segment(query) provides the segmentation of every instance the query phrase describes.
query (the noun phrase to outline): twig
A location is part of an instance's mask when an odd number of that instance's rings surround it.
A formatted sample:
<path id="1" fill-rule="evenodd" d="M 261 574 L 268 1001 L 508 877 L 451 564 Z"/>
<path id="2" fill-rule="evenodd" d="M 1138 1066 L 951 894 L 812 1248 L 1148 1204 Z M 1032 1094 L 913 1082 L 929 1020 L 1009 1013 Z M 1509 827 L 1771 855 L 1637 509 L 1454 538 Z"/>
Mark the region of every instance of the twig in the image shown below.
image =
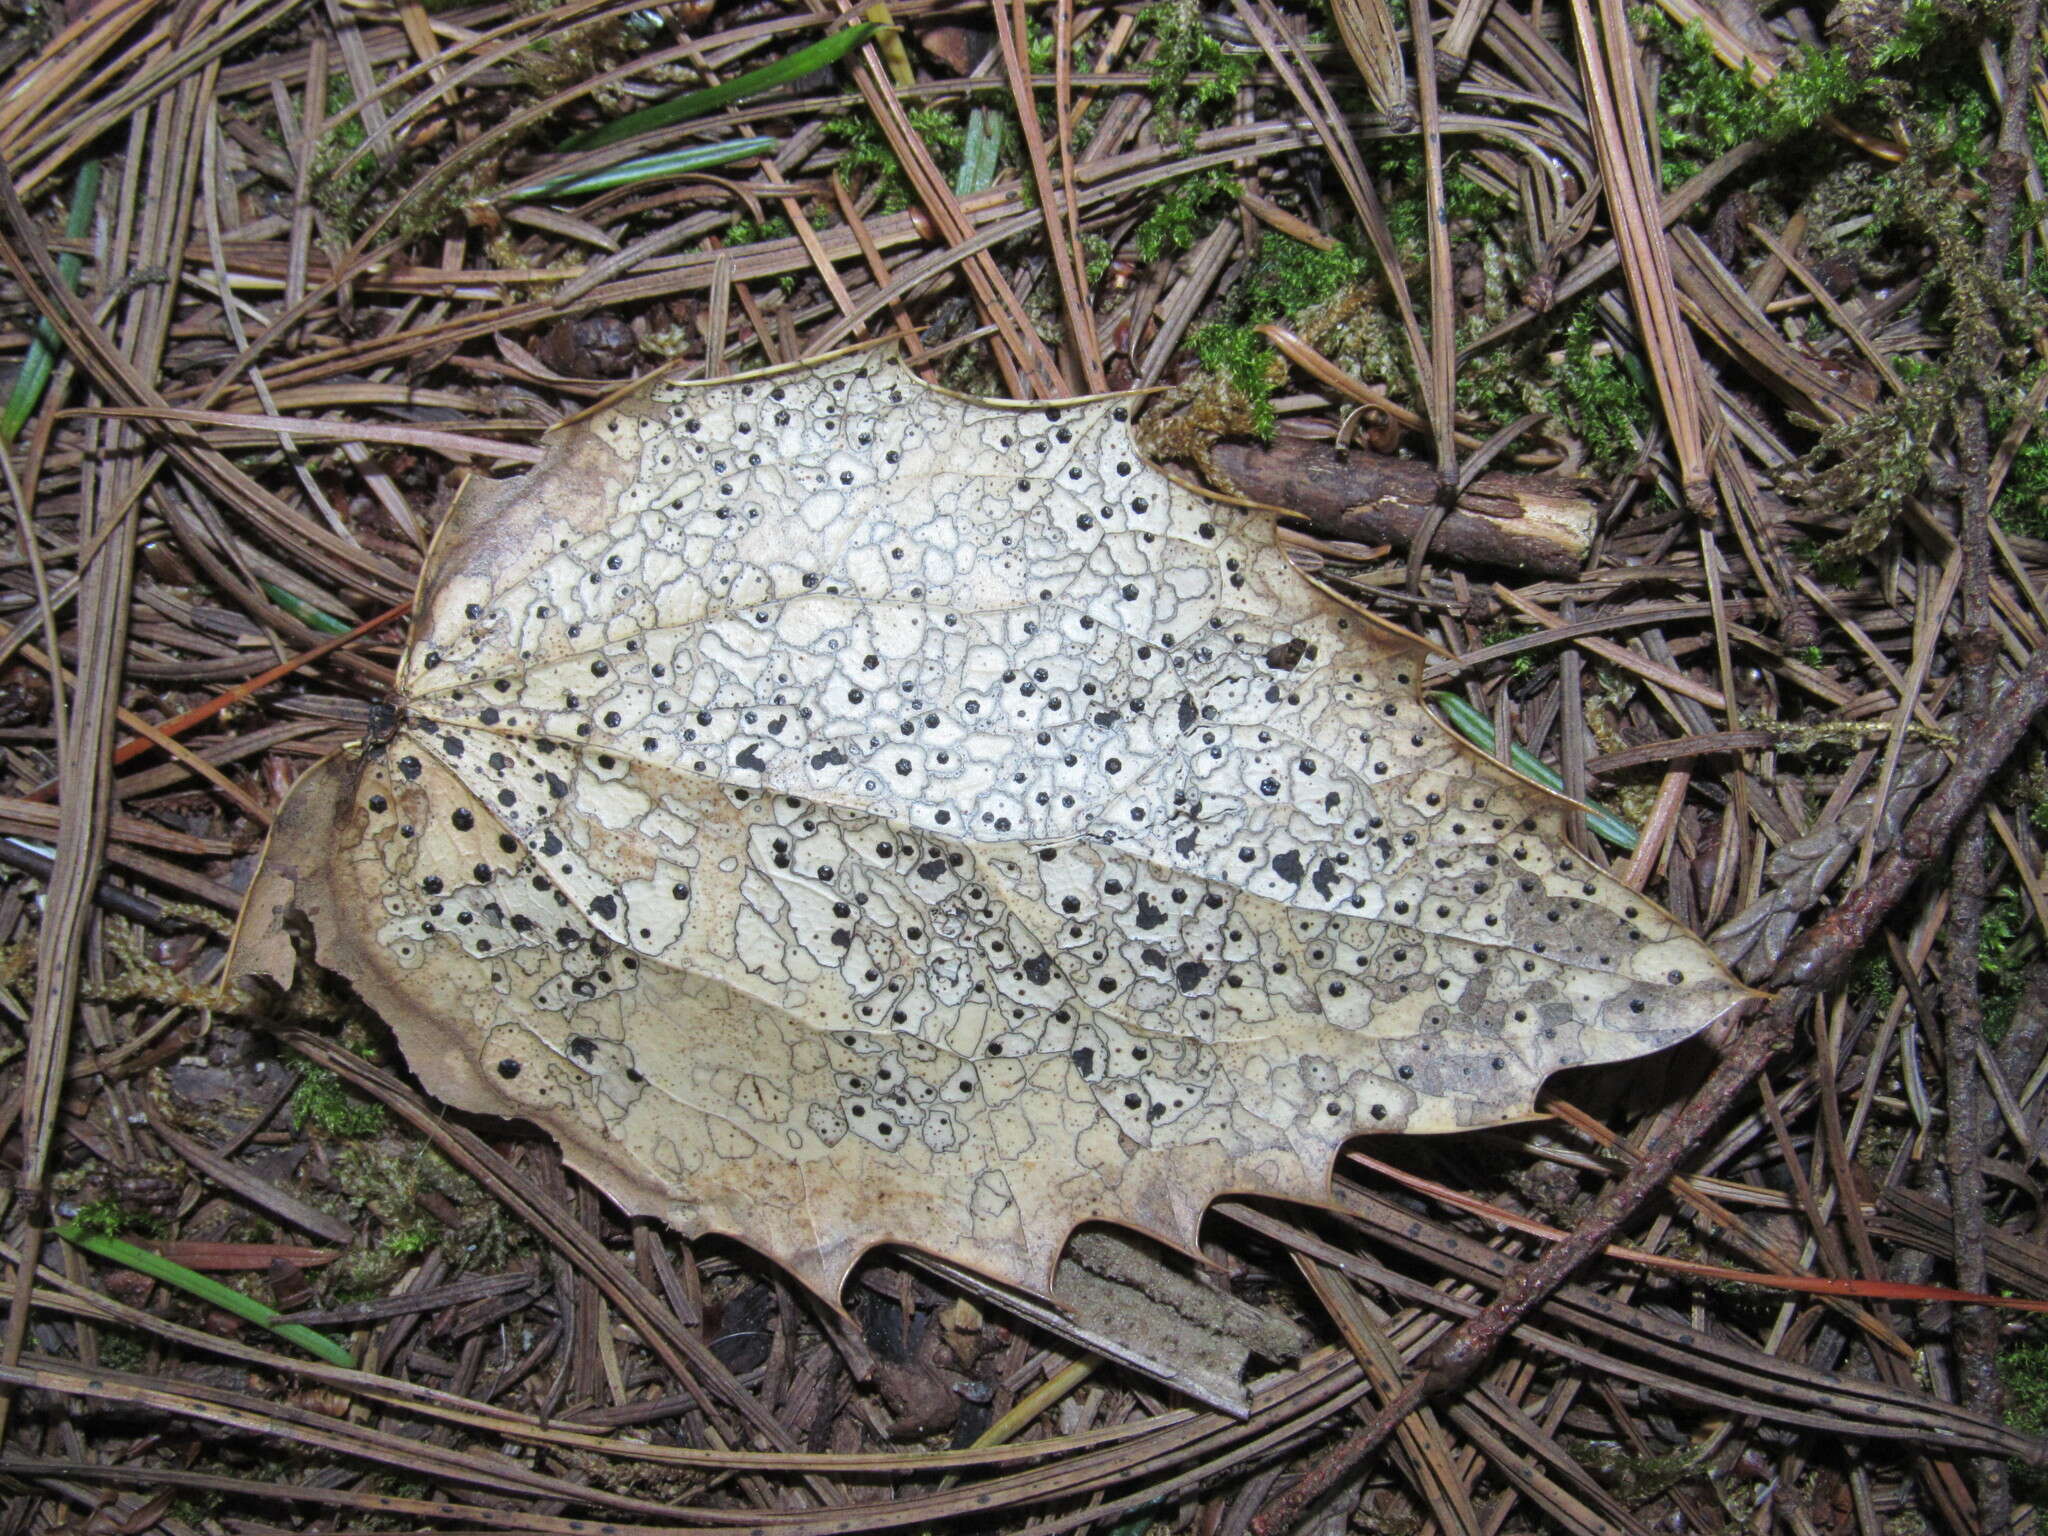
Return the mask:
<path id="1" fill-rule="evenodd" d="M 1954 859 L 1943 990 L 1947 1051 L 1947 1138 L 1945 1153 L 1957 1285 L 1978 1292 L 1986 1283 L 1986 1222 L 1982 1121 L 1985 1110 L 1978 1059 L 1984 1048 L 1984 1017 L 1979 981 L 1980 948 L 1988 886 L 1989 830 L 1984 806 L 1974 805 L 1967 815 Z M 1959 640 L 1961 708 L 1974 717 L 1989 703 L 1999 650 L 1992 605 L 1991 440 L 1987 394 L 1979 381 L 1963 400 L 1957 442 L 1965 481 L 1960 529 L 1962 633 Z M 2026 142 L 2040 13 L 2039 0 L 2022 0 L 2013 13 L 1998 148 L 1990 168 L 1981 268 L 1986 284 L 2001 280 L 2027 164 Z M 1999 1364 L 1999 1322 L 1986 1307 L 1958 1306 L 1952 1324 L 1959 1398 L 2002 1412 L 2004 1391 Z M 1989 1536 L 2005 1536 L 2012 1524 L 2010 1471 L 2001 1458 L 1977 1456 L 1969 1460 L 1979 1529 Z"/>

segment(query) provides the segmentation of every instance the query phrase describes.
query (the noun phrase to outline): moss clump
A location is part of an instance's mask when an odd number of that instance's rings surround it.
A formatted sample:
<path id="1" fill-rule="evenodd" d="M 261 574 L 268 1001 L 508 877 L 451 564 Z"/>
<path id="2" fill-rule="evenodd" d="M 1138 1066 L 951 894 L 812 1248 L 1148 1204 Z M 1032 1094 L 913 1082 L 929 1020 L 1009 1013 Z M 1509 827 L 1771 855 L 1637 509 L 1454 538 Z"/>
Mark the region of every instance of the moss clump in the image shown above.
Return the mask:
<path id="1" fill-rule="evenodd" d="M 1427 270 L 1427 242 L 1428 220 L 1425 157 L 1420 143 L 1412 138 L 1381 141 L 1365 146 L 1366 158 L 1384 202 L 1387 225 L 1405 271 L 1418 275 Z M 1453 160 L 1446 163 L 1443 176 L 1445 213 L 1453 230 L 1488 236 L 1496 223 L 1514 207 L 1469 175 Z"/>
<path id="2" fill-rule="evenodd" d="M 1502 621 L 1481 633 L 1481 643 L 1489 647 L 1537 633 L 1536 627 L 1509 621 Z M 1518 680 L 1529 677 L 1535 670 L 1536 660 L 1533 654 L 1525 652 L 1512 658 L 1509 665 L 1510 676 Z"/>
<path id="3" fill-rule="evenodd" d="M 2025 1339 L 2000 1353 L 2000 1365 L 2006 1392 L 2006 1422 L 2012 1427 L 2032 1436 L 2048 1436 L 2048 1338 L 2037 1324 Z"/>
<path id="4" fill-rule="evenodd" d="M 1601 1474 L 1608 1487 L 1625 1503 L 1635 1506 L 1662 1495 L 1703 1470 L 1703 1459 L 1698 1450 L 1690 1447 L 1661 1454 L 1631 1452 L 1611 1442 L 1583 1442 L 1570 1447 L 1573 1457 Z"/>
<path id="5" fill-rule="evenodd" d="M 161 1221 L 149 1213 L 132 1212 L 111 1196 L 92 1200 L 78 1207 L 70 1219 L 86 1235 L 113 1239 L 129 1232 L 151 1235 L 161 1230 Z"/>
<path id="6" fill-rule="evenodd" d="M 787 238 L 793 234 L 793 227 L 786 215 L 775 213 L 757 221 L 744 217 L 733 220 L 723 231 L 724 242 L 731 246 L 741 246 Z"/>
<path id="7" fill-rule="evenodd" d="M 732 220 L 721 233 L 722 244 L 729 247 L 739 247 L 788 238 L 795 233 L 790 219 L 782 213 L 772 213 L 759 220 L 742 217 Z M 679 357 L 687 355 L 697 343 L 695 336 L 685 329 L 673 332 L 651 333 L 642 344 L 660 355 Z M 794 294 L 798 284 L 796 274 L 785 272 L 774 280 L 784 295 Z"/>
<path id="8" fill-rule="evenodd" d="M 113 1370 L 134 1370 L 142 1368 L 150 1358 L 150 1342 L 145 1336 L 129 1328 L 102 1324 L 97 1326 L 97 1343 L 100 1366 Z"/>
<path id="9" fill-rule="evenodd" d="M 914 190 L 902 162 L 878 123 L 865 112 L 830 120 L 824 124 L 825 133 L 843 145 L 840 165 L 878 188 L 878 206 L 885 212 L 902 211 L 914 202 Z M 935 165 L 950 181 L 958 173 L 969 144 L 971 124 L 966 108 L 914 107 L 907 112 L 908 122 L 927 148 Z M 1014 166 L 1020 163 L 1020 137 L 1013 118 L 998 112 L 998 164 Z M 1027 178 L 1020 194 L 1028 202 L 1033 192 Z"/>
<path id="10" fill-rule="evenodd" d="M 1992 511 L 1992 515 L 2007 532 L 2036 539 L 2048 539 L 2048 433 L 2037 419 L 2013 459 Z M 2011 397 L 1991 412 L 1990 426 L 1995 438 L 2002 438 L 2014 425 L 2020 400 L 2037 381 L 2042 370 L 2039 365 L 2012 382 Z"/>
<path id="11" fill-rule="evenodd" d="M 1134 232 L 1134 243 L 1140 256 L 1149 262 L 1191 248 L 1205 226 L 1211 223 L 1222 205 L 1235 200 L 1239 189 L 1237 181 L 1222 170 L 1212 168 L 1168 183 L 1159 200 Z"/>
<path id="12" fill-rule="evenodd" d="M 1257 333 L 1256 326 L 1277 320 L 1297 321 L 1331 305 L 1368 275 L 1365 260 L 1340 241 L 1326 250 L 1270 230 L 1229 302 L 1236 319 L 1209 323 L 1195 330 L 1189 341 L 1202 366 L 1239 396 L 1249 430 L 1269 440 L 1276 424 L 1270 396 L 1285 379 L 1287 371 L 1277 353 Z"/>
<path id="13" fill-rule="evenodd" d="M 1115 258 L 1114 248 L 1108 240 L 1099 234 L 1090 232 L 1082 235 L 1081 240 L 1088 281 L 1092 284 L 1100 281 L 1109 270 Z"/>
<path id="14" fill-rule="evenodd" d="M 1541 340 L 1556 328 L 1538 323 L 1520 346 L 1491 348 L 1459 363 L 1457 370 L 1455 404 L 1461 418 L 1477 422 L 1505 422 L 1530 411 L 1561 419 L 1567 411 L 1541 352 Z M 1483 320 L 1460 328 L 1460 344 L 1480 333 L 1486 326 Z"/>
<path id="15" fill-rule="evenodd" d="M 855 116 L 831 119 L 823 125 L 825 134 L 842 145 L 840 169 L 861 179 L 874 182 L 879 188 L 878 206 L 887 213 L 908 207 L 912 199 L 909 177 L 876 121 L 864 113 Z M 734 236 L 735 243 L 747 243 Z"/>
<path id="16" fill-rule="evenodd" d="M 1998 1361 L 2005 1399 L 2004 1419 L 2009 1426 L 2033 1437 L 2048 1435 L 2048 1326 L 2036 1321 L 2022 1339 L 2000 1352 Z M 2037 1505 L 2048 1503 L 2048 1471 L 2015 1463 L 2013 1467 L 2014 1495 Z"/>
<path id="17" fill-rule="evenodd" d="M 1940 5 L 1918 0 L 1903 7 L 1901 26 L 1878 39 L 1857 58 L 1840 47 L 1801 46 L 1767 85 L 1759 83 L 1750 69 L 1732 70 L 1716 57 L 1704 28 L 1696 22 L 1681 28 L 1656 8 L 1644 7 L 1633 14 L 1641 34 L 1664 60 L 1657 91 L 1664 182 L 1672 186 L 1738 145 L 1755 138 L 1774 143 L 1815 127 L 1823 118 L 1883 89 L 1882 72 L 1918 58 L 1952 23 Z"/>
<path id="18" fill-rule="evenodd" d="M 1978 954 L 1983 1035 L 1993 1046 L 2001 1042 L 2011 1025 L 2025 987 L 2026 960 L 2038 949 L 2031 932 L 2031 910 L 2017 890 L 2001 886 L 1983 911 Z"/>
<path id="19" fill-rule="evenodd" d="M 291 1107 L 293 1130 L 302 1130 L 309 1124 L 330 1135 L 353 1140 L 377 1135 L 387 1123 L 383 1107 L 355 1093 L 333 1071 L 308 1063 L 301 1063 L 301 1079 L 292 1096 Z"/>
<path id="20" fill-rule="evenodd" d="M 1148 89 L 1153 105 L 1153 130 L 1161 142 L 1192 153 L 1201 130 L 1225 121 L 1239 93 L 1252 77 L 1251 58 L 1227 51 L 1203 26 L 1200 8 L 1193 0 L 1162 0 L 1139 13 L 1139 27 L 1157 42 L 1148 65 Z M 1238 183 L 1220 169 L 1210 169 L 1167 183 L 1156 206 L 1140 224 L 1133 240 L 1142 259 L 1150 261 L 1188 249 L 1222 204 L 1237 197 Z"/>
<path id="21" fill-rule="evenodd" d="M 1818 580 L 1829 586 L 1854 587 L 1863 573 L 1863 563 L 1857 558 L 1835 552 L 1834 546 L 1811 539 L 1797 539 L 1789 547 L 1789 553 L 1795 562 L 1808 568 Z"/>
<path id="22" fill-rule="evenodd" d="M 2048 755 L 2033 753 L 2021 771 L 2014 775 L 2010 795 L 2010 802 L 2028 807 L 2028 819 L 2037 830 L 2048 831 Z"/>
<path id="23" fill-rule="evenodd" d="M 1138 27 L 1158 44 L 1148 64 L 1148 89 L 1153 102 L 1156 128 L 1161 139 L 1190 149 L 1200 129 L 1226 117 L 1254 70 L 1250 56 L 1229 52 L 1203 25 L 1201 7 L 1193 0 L 1161 0 L 1139 12 Z"/>
<path id="24" fill-rule="evenodd" d="M 1325 250 L 1271 230 L 1262 237 L 1258 252 L 1239 287 L 1239 302 L 1248 313 L 1293 319 L 1331 300 L 1348 285 L 1365 279 L 1369 271 L 1367 261 L 1340 241 Z"/>
<path id="25" fill-rule="evenodd" d="M 1880 1010 L 1888 1010 L 1897 995 L 1898 987 L 1897 975 L 1888 956 L 1881 952 L 1873 951 L 1865 956 L 1856 969 L 1856 988 L 1873 1001 Z"/>
<path id="26" fill-rule="evenodd" d="M 1649 391 L 1637 359 L 1596 345 L 1600 322 L 1590 300 L 1574 310 L 1563 328 L 1563 357 L 1556 374 L 1557 389 L 1567 417 L 1584 443 L 1589 459 L 1604 467 L 1614 467 L 1633 457 L 1653 418 Z"/>
<path id="27" fill-rule="evenodd" d="M 323 119 L 333 124 L 324 130 L 315 150 L 310 185 L 313 200 L 335 235 L 347 239 L 357 234 L 360 209 L 375 177 L 375 165 L 367 155 L 346 171 L 342 170 L 351 155 L 367 141 L 360 115 L 352 113 L 338 124 L 332 120 L 355 105 L 354 90 L 346 75 L 337 73 L 329 75 Z"/>
<path id="28" fill-rule="evenodd" d="M 1249 430 L 1269 441 L 1277 423 L 1271 400 L 1273 390 L 1285 379 L 1285 369 L 1278 354 L 1249 328 L 1214 322 L 1194 331 L 1190 345 L 1204 368 L 1221 380 L 1240 397 L 1246 410 Z"/>
<path id="29" fill-rule="evenodd" d="M 1868 238 L 1896 237 L 1932 248 L 1934 309 L 1946 346 L 1933 361 L 1899 360 L 1901 388 L 1879 406 L 1825 432 L 1816 447 L 1781 478 L 1793 498 L 1824 514 L 1847 519 L 1849 530 L 1822 551 L 1831 558 L 1858 558 L 1878 547 L 1907 498 L 1918 493 L 1938 459 L 1938 440 L 1963 426 L 1965 409 L 1980 399 L 1995 420 L 2010 420 L 2024 390 L 2018 382 L 2035 363 L 2030 348 L 2007 340 L 2037 334 L 2048 311 L 2042 296 L 1989 265 L 1982 255 L 1982 177 L 1961 154 L 1952 115 L 1913 113 L 1901 118 L 1912 153 L 1897 169 L 1870 181 Z"/>
<path id="30" fill-rule="evenodd" d="M 1979 947 L 1979 968 L 1990 974 L 2000 974 L 2012 967 L 2014 947 L 2026 931 L 2026 916 L 2021 906 L 2019 894 L 2012 887 L 2001 887 L 1985 910 L 1980 930 Z"/>
<path id="31" fill-rule="evenodd" d="M 1786 483 L 1800 500 L 1811 505 L 1854 509 L 1850 529 L 1841 537 L 1812 551 L 1814 569 L 1855 582 L 1854 565 L 1880 544 L 1908 498 L 1915 493 L 1926 476 L 1930 442 L 1954 404 L 1955 386 L 1943 373 L 1931 371 L 1921 377 L 1902 380 L 1903 390 L 1852 421 L 1830 428 Z"/>
<path id="32" fill-rule="evenodd" d="M 334 1284 L 342 1291 L 357 1294 L 376 1293 L 421 1253 L 438 1247 L 455 1269 L 500 1266 L 518 1240 L 518 1233 L 495 1200 L 435 1150 L 409 1137 L 389 1135 L 346 1148 L 334 1161 L 335 1178 L 343 1197 L 343 1213 L 353 1224 L 371 1220 L 380 1235 L 351 1249 L 334 1267 Z"/>

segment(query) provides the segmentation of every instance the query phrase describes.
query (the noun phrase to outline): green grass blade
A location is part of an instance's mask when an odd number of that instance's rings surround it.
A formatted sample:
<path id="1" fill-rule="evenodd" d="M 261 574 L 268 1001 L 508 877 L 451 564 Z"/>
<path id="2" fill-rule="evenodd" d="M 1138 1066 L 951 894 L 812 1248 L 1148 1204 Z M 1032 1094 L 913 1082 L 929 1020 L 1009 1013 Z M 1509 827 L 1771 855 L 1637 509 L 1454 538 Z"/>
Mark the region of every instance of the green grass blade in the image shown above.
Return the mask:
<path id="1" fill-rule="evenodd" d="M 0 444 L 11 444 L 32 416 L 51 377 L 62 344 L 55 329 L 45 319 L 38 321 L 4 410 L 0 412 Z M 75 175 L 66 226 L 66 237 L 77 241 L 90 233 L 102 171 L 99 159 L 82 161 Z M 67 252 L 58 257 L 59 276 L 66 288 L 76 291 L 82 267 L 82 257 Z"/>
<path id="2" fill-rule="evenodd" d="M 356 1362 L 349 1351 L 315 1330 L 302 1325 L 280 1321 L 282 1313 L 211 1278 L 126 1241 L 87 1232 L 74 1222 L 57 1226 L 53 1230 L 63 1240 L 86 1251 L 178 1289 L 221 1310 L 264 1327 L 333 1365 L 352 1369 Z"/>
<path id="3" fill-rule="evenodd" d="M 1435 691 L 1428 696 L 1454 729 L 1490 755 L 1497 755 L 1495 730 L 1491 721 L 1455 694 Z M 1590 828 L 1603 839 L 1624 852 L 1634 852 L 1640 843 L 1637 829 L 1608 812 L 1581 801 Z M 1521 746 L 1510 743 L 1510 764 L 1516 771 L 1559 794 L 1564 794 L 1562 781 L 1558 774 Z"/>
<path id="4" fill-rule="evenodd" d="M 339 620 L 312 606 L 268 580 L 261 580 L 260 584 L 266 594 L 277 606 L 314 630 L 325 634 L 338 635 L 350 633 L 352 626 Z"/>
<path id="5" fill-rule="evenodd" d="M 987 189 L 996 178 L 1003 137 L 1003 125 L 999 114 L 984 107 L 974 107 L 968 119 L 960 164 L 955 174 L 953 189 L 957 196 L 970 196 Z"/>
<path id="6" fill-rule="evenodd" d="M 875 23 L 862 23 L 829 35 L 773 63 L 754 69 L 720 84 L 680 95 L 640 110 L 601 127 L 572 136 L 560 146 L 565 153 L 600 148 L 644 132 L 701 117 L 734 102 L 786 85 L 833 63 L 882 29 Z"/>
<path id="7" fill-rule="evenodd" d="M 777 146 L 776 139 L 756 136 L 641 157 L 586 174 L 558 176 L 533 187 L 507 194 L 510 201 L 548 197 L 577 196 L 689 173 L 772 152 Z"/>

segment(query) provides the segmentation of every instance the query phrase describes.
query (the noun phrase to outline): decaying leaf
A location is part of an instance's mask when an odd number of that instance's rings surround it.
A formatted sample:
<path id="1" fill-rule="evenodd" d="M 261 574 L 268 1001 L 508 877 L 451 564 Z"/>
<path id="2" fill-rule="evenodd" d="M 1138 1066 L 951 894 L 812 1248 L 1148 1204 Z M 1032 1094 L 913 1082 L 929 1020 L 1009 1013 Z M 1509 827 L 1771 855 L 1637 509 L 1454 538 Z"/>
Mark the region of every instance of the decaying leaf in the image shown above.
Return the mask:
<path id="1" fill-rule="evenodd" d="M 1743 993 L 1698 940 L 1562 846 L 1557 805 L 1442 732 L 1415 697 L 1419 649 L 1299 576 L 1258 519 L 1195 496 L 1139 461 L 1118 400 L 1023 408 L 943 395 L 871 351 L 802 371 L 646 389 L 561 432 L 531 475 L 468 484 L 429 558 L 390 722 L 305 775 L 280 816 L 246 910 L 232 974 L 289 983 L 299 913 L 319 961 L 389 1021 L 422 1082 L 454 1106 L 538 1122 L 624 1208 L 748 1241 L 830 1298 L 864 1249 L 900 1241 L 1041 1292 L 1074 1224 L 1104 1218 L 1190 1245 L 1204 1208 L 1225 1190 L 1320 1199 L 1339 1143 L 1362 1130 L 1454 1130 L 1523 1117 L 1550 1072 L 1642 1054 L 1699 1031 Z"/>

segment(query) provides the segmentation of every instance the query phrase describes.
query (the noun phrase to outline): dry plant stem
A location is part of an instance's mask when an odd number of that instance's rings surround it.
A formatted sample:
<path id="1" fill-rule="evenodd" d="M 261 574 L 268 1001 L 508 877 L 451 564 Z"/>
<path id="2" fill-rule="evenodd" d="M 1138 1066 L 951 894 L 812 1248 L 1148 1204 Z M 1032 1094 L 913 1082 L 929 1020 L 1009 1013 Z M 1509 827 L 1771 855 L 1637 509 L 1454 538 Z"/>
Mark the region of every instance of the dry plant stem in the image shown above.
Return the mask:
<path id="1" fill-rule="evenodd" d="M 1075 262 L 1077 214 L 1071 198 L 1071 179 L 1057 190 L 1031 84 L 1029 65 L 1022 42 L 1026 27 L 1022 0 L 1015 0 L 1013 9 L 997 3 L 991 10 L 1032 173 L 1065 314 L 1070 352 L 1081 365 L 1086 394 L 1098 394 L 1107 391 L 1086 285 L 1085 270 Z M 1062 163 L 1071 158 L 1070 144 L 1060 144 Z"/>
<path id="2" fill-rule="evenodd" d="M 1978 960 L 1988 888 L 1989 830 L 1985 808 L 1978 804 L 1967 815 L 1953 864 L 1951 916 L 1945 932 L 1948 960 L 1943 986 L 1948 1080 L 1946 1166 L 1957 1286 L 1976 1293 L 1985 1290 L 1987 1231 L 1983 1153 L 1984 1084 L 1977 1062 L 1985 1049 Z M 1965 485 L 1960 531 L 1962 634 L 1960 644 L 1962 709 L 1971 716 L 1980 713 L 1990 697 L 1999 648 L 1992 607 L 1991 448 L 1988 402 L 1979 388 L 1963 402 L 1958 442 Z M 1981 258 L 1986 275 L 1994 279 L 2003 272 L 2028 161 L 2025 138 L 2040 19 L 2039 0 L 2025 0 L 2016 8 L 2005 60 L 2006 76 L 1998 149 L 1988 170 L 1989 193 Z M 1953 1317 L 1957 1396 L 1998 1414 L 2003 1409 L 2003 1384 L 1998 1363 L 2000 1323 L 1988 1307 L 1957 1307 Z M 1977 1456 L 1969 1460 L 1979 1530 L 2001 1536 L 2012 1527 L 2010 1470 L 2001 1458 Z"/>
<path id="3" fill-rule="evenodd" d="M 1262 49 L 1281 80 L 1318 129 L 1336 171 L 1359 216 L 1395 304 L 1408 350 L 1418 377 L 1427 373 L 1429 353 L 1416 317 L 1383 205 L 1319 75 L 1301 67 L 1301 56 L 1282 40 L 1285 29 L 1267 0 L 1231 0 L 1238 18 Z"/>
<path id="4" fill-rule="evenodd" d="M 872 41 L 861 48 L 854 78 L 865 102 L 888 137 L 924 207 L 948 245 L 967 244 L 973 232 L 950 189 L 937 170 L 922 139 L 910 129 L 903 108 L 890 87 Z M 985 249 L 971 256 L 960 268 L 990 319 L 997 325 L 1007 350 L 996 354 L 1021 399 L 1028 385 L 1031 398 L 1059 398 L 1070 393 L 1020 301 Z M 824 9 L 819 0 L 812 0 L 814 8 Z"/>
<path id="5" fill-rule="evenodd" d="M 1785 988 L 1747 1018 L 1712 1074 L 1638 1161 L 1564 1241 L 1514 1274 L 1486 1309 L 1463 1323 L 1435 1347 L 1401 1392 L 1263 1511 L 1252 1526 L 1258 1536 L 1277 1536 L 1293 1528 L 1305 1511 L 1357 1469 L 1416 1407 L 1465 1386 L 1509 1338 L 1518 1324 L 1608 1244 L 1716 1126 L 1767 1061 L 1787 1044 L 1819 993 L 1842 973 L 1930 862 L 1947 848 L 1967 815 L 2048 702 L 2048 646 L 2036 651 L 2023 671 L 1962 734 L 1966 745 L 1949 777 L 1909 824 L 1899 846 L 1875 866 L 1869 880 L 1793 947 L 1774 979 Z"/>
<path id="6" fill-rule="evenodd" d="M 1638 64 L 1621 4 L 1611 0 L 1597 0 L 1572 0 L 1571 7 L 1604 191 L 1632 309 L 1657 388 L 1688 505 L 1701 512 L 1710 507 L 1712 491 L 1702 427 L 1702 402 L 1695 344 L 1680 315 L 1669 254 L 1661 230 L 1659 198 L 1648 160 Z"/>
<path id="7" fill-rule="evenodd" d="M 31 1231 L 45 1224 L 44 1186 L 86 965 L 87 931 L 104 858 L 112 800 L 111 754 L 136 563 L 133 527 L 139 504 L 124 494 L 135 468 L 125 454 L 116 454 L 85 482 L 82 543 L 104 540 L 80 573 L 75 691 L 58 752 L 60 775 L 76 787 L 70 813 L 60 822 L 40 941 L 43 962 L 38 971 L 22 1080 L 21 1162 L 15 1181 Z M 0 174 L 7 263 L 30 290 L 29 263 L 49 280 L 42 304 L 54 305 L 49 317 L 60 333 L 79 324 L 102 342 L 106 352 L 141 379 L 156 370 L 169 329 L 169 309 L 157 292 L 131 294 L 121 343 L 100 331 L 55 273 L 48 251 L 4 171 Z M 189 224 L 192 157 L 172 157 L 151 174 L 146 235 L 155 249 L 182 248 Z M 145 142 L 151 132 L 171 145 L 183 145 L 197 124 L 200 82 L 189 80 L 170 98 L 135 120 L 131 137 Z M 0 1363 L 16 1364 L 25 1336 L 33 1270 L 23 1269 L 10 1307 Z M 4 1436 L 11 1393 L 0 1393 L 0 1436 Z M 112 438 L 118 448 L 132 447 L 124 432 Z M 30 254 L 24 264 L 16 242 Z"/>
<path id="8" fill-rule="evenodd" d="M 1443 147 L 1432 30 L 1426 12 L 1413 24 L 1424 160 L 1429 279 L 1430 326 L 1426 397 L 1435 449 L 1438 483 L 1432 511 L 1410 545 L 1407 569 L 1408 589 L 1418 593 L 1431 539 L 1443 521 L 1457 506 L 1459 480 L 1457 435 L 1455 429 L 1456 313 L 1449 219 L 1445 203 Z"/>
<path id="9" fill-rule="evenodd" d="M 157 735 L 173 738 L 253 696 L 263 689 L 307 665 L 404 617 L 411 609 L 411 599 L 390 608 L 341 635 L 334 636 L 249 679 L 155 727 Z M 113 765 L 118 767 L 149 751 L 155 744 L 149 737 L 138 736 L 122 744 L 113 754 Z M 55 800 L 60 786 L 55 779 L 24 796 L 31 801 Z"/>

